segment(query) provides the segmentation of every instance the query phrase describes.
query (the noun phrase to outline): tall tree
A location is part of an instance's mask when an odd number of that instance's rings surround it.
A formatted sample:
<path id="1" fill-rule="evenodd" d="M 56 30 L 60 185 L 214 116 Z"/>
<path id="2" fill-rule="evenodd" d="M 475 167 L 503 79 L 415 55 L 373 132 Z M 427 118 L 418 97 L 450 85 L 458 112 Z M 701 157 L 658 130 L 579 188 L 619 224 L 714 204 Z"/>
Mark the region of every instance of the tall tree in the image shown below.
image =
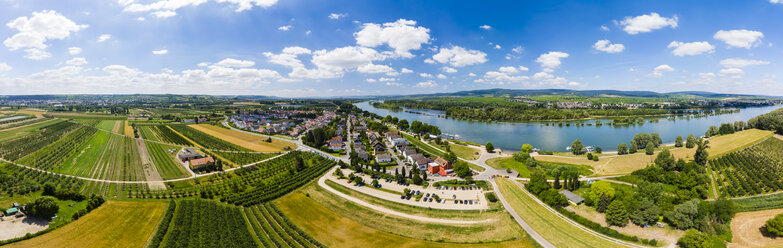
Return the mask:
<path id="1" fill-rule="evenodd" d="M 635 154 L 637 152 L 638 148 L 636 143 L 635 142 L 631 142 L 631 144 L 629 150 L 630 155 L 631 154 Z"/>
<path id="2" fill-rule="evenodd" d="M 491 142 L 487 142 L 485 148 L 486 146 L 486 151 L 490 153 L 494 152 L 495 149 L 492 143 Z"/>
<path id="3" fill-rule="evenodd" d="M 675 147 L 683 147 L 683 140 L 682 136 L 678 136 L 680 135 L 676 136 L 675 143 Z"/>
<path id="4" fill-rule="evenodd" d="M 689 134 L 691 135 L 687 136 L 686 143 L 686 148 L 691 148 L 695 147 L 696 142 L 696 138 L 692 135 L 694 134 Z"/>
<path id="5" fill-rule="evenodd" d="M 574 140 L 571 145 L 571 150 L 573 154 L 578 155 L 584 154 L 585 151 L 584 146 L 580 140 L 578 139 Z"/>
<path id="6" fill-rule="evenodd" d="M 626 144 L 627 143 L 620 143 L 617 148 L 617 151 L 618 155 L 623 155 L 628 154 L 628 148 Z"/>
<path id="7" fill-rule="evenodd" d="M 654 153 L 655 146 L 653 142 L 651 140 L 650 143 L 649 141 L 645 147 L 645 153 L 648 155 L 653 155 Z"/>
<path id="8" fill-rule="evenodd" d="M 623 227 L 623 226 L 627 225 L 628 221 L 628 214 L 622 201 L 616 200 L 609 204 L 606 212 L 606 216 L 605 216 L 607 224 L 612 225 Z"/>

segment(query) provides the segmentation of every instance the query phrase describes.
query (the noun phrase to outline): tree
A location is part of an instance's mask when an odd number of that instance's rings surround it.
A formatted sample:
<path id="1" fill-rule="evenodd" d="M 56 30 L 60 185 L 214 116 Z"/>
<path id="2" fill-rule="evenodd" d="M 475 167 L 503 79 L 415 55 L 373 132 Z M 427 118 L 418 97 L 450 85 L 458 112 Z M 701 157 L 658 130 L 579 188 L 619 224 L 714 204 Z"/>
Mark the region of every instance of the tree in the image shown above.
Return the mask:
<path id="1" fill-rule="evenodd" d="M 696 142 L 696 138 L 691 134 L 687 137 L 686 144 L 686 148 L 691 148 L 695 147 Z"/>
<path id="2" fill-rule="evenodd" d="M 301 157 L 297 156 L 295 162 L 295 167 L 297 172 L 301 171 L 305 169 L 305 165 L 303 159 Z"/>
<path id="3" fill-rule="evenodd" d="M 631 221 L 635 224 L 641 226 L 648 225 L 652 225 L 656 223 L 660 215 L 661 211 L 660 207 L 657 206 L 651 199 L 645 199 L 640 202 L 638 207 L 630 217 Z"/>
<path id="4" fill-rule="evenodd" d="M 602 148 L 598 146 L 595 148 L 596 153 L 601 154 L 602 152 Z"/>
<path id="5" fill-rule="evenodd" d="M 494 152 L 495 149 L 494 148 L 493 144 L 491 142 L 487 142 L 485 148 L 486 146 L 486 151 L 490 153 Z"/>
<path id="6" fill-rule="evenodd" d="M 609 205 L 606 212 L 606 216 L 605 216 L 607 224 L 612 225 L 623 227 L 623 226 L 627 225 L 628 221 L 628 213 L 627 213 L 623 203 L 619 200 L 615 200 Z"/>
<path id="7" fill-rule="evenodd" d="M 456 175 L 462 178 L 468 177 L 472 174 L 469 167 L 467 163 L 460 161 L 457 162 L 453 164 L 453 169 Z"/>
<path id="8" fill-rule="evenodd" d="M 655 160 L 654 159 L 655 164 L 667 171 L 672 171 L 676 169 L 677 168 L 674 156 L 670 153 L 669 149 L 663 149 L 657 156 Z"/>
<path id="9" fill-rule="evenodd" d="M 724 198 L 720 198 L 713 202 L 713 212 L 716 218 L 723 223 L 728 223 L 735 215 L 738 210 L 733 201 Z"/>
<path id="10" fill-rule="evenodd" d="M 587 197 L 593 202 L 598 202 L 601 196 L 605 196 L 610 200 L 614 199 L 615 194 L 615 190 L 608 181 L 597 181 L 591 185 Z"/>
<path id="11" fill-rule="evenodd" d="M 606 212 L 607 209 L 612 200 L 605 196 L 606 195 L 601 195 L 596 203 L 596 211 L 600 213 L 602 213 Z"/>
<path id="12" fill-rule="evenodd" d="M 700 200 L 698 199 L 693 199 L 675 206 L 673 211 L 667 213 L 666 217 L 673 226 L 679 229 L 684 230 L 696 227 L 696 218 L 698 214 L 698 207 Z"/>
<path id="13" fill-rule="evenodd" d="M 593 154 L 592 153 L 588 153 L 587 155 L 587 159 L 589 160 L 593 160 Z"/>
<path id="14" fill-rule="evenodd" d="M 59 210 L 59 206 L 58 206 L 54 197 L 48 196 L 43 196 L 34 200 L 34 202 L 28 204 L 26 208 L 29 215 L 41 218 L 49 219 L 56 215 Z"/>
<path id="15" fill-rule="evenodd" d="M 693 229 L 687 231 L 685 235 L 678 240 L 677 245 L 683 248 L 696 248 L 713 247 L 709 245 L 709 235 L 705 234 Z"/>
<path id="16" fill-rule="evenodd" d="M 772 218 L 768 220 L 767 220 L 765 225 L 763 226 L 766 230 L 766 232 L 774 235 L 779 237 L 783 237 L 783 214 L 779 214 Z"/>
<path id="17" fill-rule="evenodd" d="M 537 171 L 531 175 L 530 181 L 526 184 L 526 188 L 530 191 L 535 195 L 539 195 L 542 192 L 550 188 L 549 184 L 546 180 L 546 176 L 543 172 Z"/>
<path id="18" fill-rule="evenodd" d="M 662 140 L 659 134 L 657 133 L 652 133 L 651 136 L 651 140 L 655 146 L 656 147 L 657 147 L 662 144 Z"/>
<path id="19" fill-rule="evenodd" d="M 532 157 L 528 157 L 526 163 L 526 165 L 532 167 L 536 167 L 537 165 L 537 164 L 536 160 Z"/>
<path id="20" fill-rule="evenodd" d="M 654 154 L 654 150 L 655 146 L 653 142 L 651 140 L 650 143 L 649 141 L 645 147 L 645 153 L 648 155 L 652 155 Z"/>
<path id="21" fill-rule="evenodd" d="M 574 140 L 571 145 L 571 150 L 573 154 L 578 155 L 584 154 L 584 146 L 580 140 L 578 139 Z"/>
<path id="22" fill-rule="evenodd" d="M 57 188 L 55 184 L 52 182 L 48 182 L 43 185 L 43 193 L 41 194 L 45 195 L 54 196 L 56 192 Z"/>
<path id="23" fill-rule="evenodd" d="M 443 158 L 448 161 L 452 162 L 456 162 L 458 159 L 458 158 L 454 152 L 449 151 Z"/>
<path id="24" fill-rule="evenodd" d="M 521 151 L 522 153 L 526 153 L 528 154 L 532 152 L 533 148 L 533 146 L 529 144 L 525 144 L 521 147 Z"/>
<path id="25" fill-rule="evenodd" d="M 628 154 L 628 148 L 626 144 L 627 143 L 620 143 L 617 148 L 618 155 L 623 155 Z"/>
<path id="26" fill-rule="evenodd" d="M 705 146 L 704 142 L 699 142 L 698 147 L 695 154 L 694 155 L 694 161 L 698 164 L 703 166 L 706 165 L 709 156 Z"/>
<path id="27" fill-rule="evenodd" d="M 631 142 L 631 144 L 629 150 L 629 154 L 635 154 L 637 151 L 638 150 L 637 145 L 635 142 Z"/>
<path id="28" fill-rule="evenodd" d="M 397 125 L 400 130 L 407 130 L 410 126 L 407 120 L 406 119 L 401 119 Z"/>
<path id="29" fill-rule="evenodd" d="M 555 189 L 559 189 L 561 188 L 560 181 L 561 170 L 557 169 L 553 171 L 553 175 L 554 179 L 553 188 Z"/>
<path id="30" fill-rule="evenodd" d="M 568 205 L 568 201 L 566 197 L 565 196 L 561 194 L 555 189 L 550 188 L 542 192 L 541 191 L 540 197 L 543 202 L 553 207 L 563 207 Z"/>
<path id="31" fill-rule="evenodd" d="M 646 133 L 639 133 L 634 136 L 633 143 L 636 143 L 637 147 L 640 148 L 645 148 L 648 143 L 653 141 L 652 136 Z"/>
<path id="32" fill-rule="evenodd" d="M 682 136 L 680 136 L 678 135 L 675 140 L 675 147 L 683 147 L 683 140 Z"/>

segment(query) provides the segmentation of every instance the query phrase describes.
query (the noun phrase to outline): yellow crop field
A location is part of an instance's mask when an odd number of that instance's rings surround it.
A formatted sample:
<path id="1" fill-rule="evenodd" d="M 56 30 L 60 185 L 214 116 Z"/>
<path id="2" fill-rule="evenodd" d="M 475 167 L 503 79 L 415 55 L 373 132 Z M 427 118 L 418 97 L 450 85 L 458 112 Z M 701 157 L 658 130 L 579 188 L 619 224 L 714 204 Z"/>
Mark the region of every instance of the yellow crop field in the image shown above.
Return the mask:
<path id="1" fill-rule="evenodd" d="M 535 247 L 530 239 L 522 239 L 513 241 L 472 244 L 437 242 L 414 239 L 385 232 L 363 225 L 340 215 L 326 208 L 302 193 L 298 192 L 287 195 L 275 203 L 290 220 L 307 233 L 323 244 L 329 247 L 356 247 L 360 248 L 369 247 Z"/>
<path id="2" fill-rule="evenodd" d="M 259 152 L 283 152 L 285 147 L 289 147 L 294 150 L 297 146 L 291 143 L 274 139 L 273 138 L 271 143 L 264 141 L 267 139 L 261 136 L 244 133 L 207 124 L 193 124 L 188 126 L 205 133 L 251 150 Z"/>
<path id="3" fill-rule="evenodd" d="M 80 248 L 93 247 L 143 247 L 157 225 L 167 205 L 165 201 L 153 202 L 134 202 L 108 201 L 102 206 L 94 210 L 78 220 L 65 226 L 38 237 L 9 245 L 8 247 L 76 247 Z"/>
<path id="4" fill-rule="evenodd" d="M 124 135 L 130 137 L 134 137 L 134 133 L 133 128 L 127 120 L 125 120 L 124 131 L 123 130 Z"/>

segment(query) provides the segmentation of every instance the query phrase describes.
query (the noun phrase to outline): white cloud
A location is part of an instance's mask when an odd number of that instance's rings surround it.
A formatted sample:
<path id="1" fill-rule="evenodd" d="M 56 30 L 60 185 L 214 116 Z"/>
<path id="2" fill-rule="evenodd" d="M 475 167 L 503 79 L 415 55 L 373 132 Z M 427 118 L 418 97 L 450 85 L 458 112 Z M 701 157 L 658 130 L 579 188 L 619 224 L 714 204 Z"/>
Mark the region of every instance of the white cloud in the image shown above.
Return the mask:
<path id="1" fill-rule="evenodd" d="M 715 47 L 707 42 L 706 41 L 698 42 L 685 43 L 683 42 L 673 41 L 666 47 L 670 48 L 674 48 L 671 53 L 677 56 L 692 56 L 701 54 L 706 53 L 710 53 L 714 52 Z"/>
<path id="2" fill-rule="evenodd" d="M 282 26 L 278 27 L 278 30 L 285 31 L 287 31 L 291 29 L 293 27 L 290 25 L 284 25 L 286 26 Z"/>
<path id="3" fill-rule="evenodd" d="M 740 68 L 749 66 L 760 65 L 766 65 L 771 63 L 768 61 L 756 60 L 752 60 L 737 58 L 728 58 L 730 59 L 725 59 L 720 61 L 720 65 L 727 68 Z"/>
<path id="4" fill-rule="evenodd" d="M 51 57 L 51 53 L 47 52 L 47 51 L 36 48 L 31 48 L 23 50 L 27 53 L 24 57 L 28 59 L 35 60 L 42 60 L 47 59 Z"/>
<path id="5" fill-rule="evenodd" d="M 369 64 L 373 61 L 384 60 L 386 57 L 371 48 L 350 46 L 346 47 L 336 48 L 332 50 L 320 50 L 313 53 L 312 63 L 316 65 L 318 68 L 335 72 L 341 75 L 344 70 L 350 69 Z"/>
<path id="6" fill-rule="evenodd" d="M 378 81 L 375 79 L 369 78 L 364 81 L 368 82 L 373 83 Z"/>
<path id="7" fill-rule="evenodd" d="M 607 26 L 603 25 L 600 26 L 601 30 L 606 31 L 610 31 L 610 30 Z"/>
<path id="8" fill-rule="evenodd" d="M 431 74 L 425 73 L 420 73 L 419 76 L 425 78 L 431 78 L 432 76 Z"/>
<path id="9" fill-rule="evenodd" d="M 147 20 L 143 17 L 138 17 L 137 20 L 140 21 L 144 21 Z"/>
<path id="10" fill-rule="evenodd" d="M 441 68 L 442 71 L 446 73 L 454 73 L 459 72 L 455 69 L 450 67 L 445 66 Z"/>
<path id="11" fill-rule="evenodd" d="M 13 68 L 11 66 L 4 62 L 0 63 L 0 73 L 6 72 L 12 70 Z"/>
<path id="12" fill-rule="evenodd" d="M 501 67 L 497 70 L 504 73 L 515 74 L 513 73 L 517 73 L 520 71 L 517 68 L 513 67 Z M 525 69 L 527 69 L 526 67 Z"/>
<path id="13" fill-rule="evenodd" d="M 328 16 L 330 20 L 331 19 L 336 20 L 347 16 L 347 14 L 340 14 L 336 13 L 332 13 Z"/>
<path id="14" fill-rule="evenodd" d="M 728 77 L 734 79 L 740 79 L 744 76 L 745 72 L 741 69 L 737 68 L 726 68 L 728 69 L 723 69 L 719 71 L 718 75 L 725 77 Z"/>
<path id="15" fill-rule="evenodd" d="M 391 82 L 398 81 L 398 79 L 396 78 L 390 78 L 382 77 L 377 80 L 380 82 Z"/>
<path id="16" fill-rule="evenodd" d="M 73 55 L 77 55 L 81 53 L 82 52 L 82 48 L 78 47 L 70 47 L 69 49 L 68 47 L 69 54 Z"/>
<path id="17" fill-rule="evenodd" d="M 654 69 L 652 74 L 651 75 L 658 78 L 662 77 L 664 72 L 669 72 L 674 71 L 674 68 L 673 68 L 668 65 L 664 64 L 662 64 L 655 68 Z"/>
<path id="18" fill-rule="evenodd" d="M 125 7 L 122 11 L 131 12 L 149 12 L 174 11 L 180 8 L 190 6 L 197 6 L 206 2 L 209 0 L 160 0 L 145 4 L 141 3 L 137 3 L 137 0 L 119 0 L 118 2 Z M 235 7 L 235 11 L 239 12 L 252 9 L 255 6 L 266 8 L 271 6 L 277 3 L 277 0 L 214 0 L 218 3 L 228 3 Z"/>
<path id="19" fill-rule="evenodd" d="M 437 77 L 439 79 L 448 79 L 446 78 L 448 77 L 443 74 L 438 74 Z"/>
<path id="20" fill-rule="evenodd" d="M 245 68 L 248 67 L 255 65 L 255 62 L 247 60 L 239 60 L 231 58 L 227 58 L 222 60 L 217 63 L 213 64 L 213 66 L 222 67 Z"/>
<path id="21" fill-rule="evenodd" d="M 501 46 L 496 44 L 493 48 L 496 49 L 501 49 Z"/>
<path id="22" fill-rule="evenodd" d="M 26 58 L 38 60 L 51 57 L 51 54 L 44 50 L 47 46 L 46 42 L 53 39 L 60 40 L 67 38 L 73 33 L 88 27 L 88 25 L 78 25 L 69 19 L 53 10 L 44 10 L 40 12 L 33 12 L 31 17 L 23 16 L 15 19 L 6 24 L 9 28 L 15 29 L 19 32 L 4 40 L 4 45 L 11 51 L 13 51 L 24 48 L 27 53 Z"/>
<path id="23" fill-rule="evenodd" d="M 728 45 L 732 47 L 737 47 L 749 49 L 760 44 L 761 44 L 761 40 L 764 36 L 763 32 L 756 31 L 746 30 L 720 30 L 716 32 L 713 38 L 724 42 Z"/>
<path id="24" fill-rule="evenodd" d="M 107 40 L 111 39 L 112 36 L 109 34 L 103 34 L 99 36 L 97 40 L 99 42 L 103 42 Z"/>
<path id="25" fill-rule="evenodd" d="M 521 66 L 518 68 L 507 66 L 509 67 L 501 67 L 496 71 L 488 71 L 480 78 L 473 81 L 479 83 L 497 84 L 501 85 L 509 83 L 518 83 L 527 82 L 530 78 L 527 76 L 515 75 L 521 71 L 527 71 L 528 69 Z M 475 74 L 472 75 L 475 76 Z"/>
<path id="26" fill-rule="evenodd" d="M 306 35 L 310 35 L 311 34 L 311 30 L 307 30 L 305 33 Z"/>
<path id="27" fill-rule="evenodd" d="M 421 88 L 433 88 L 439 85 L 433 81 L 429 80 L 429 81 L 420 82 L 415 85 L 414 87 Z"/>
<path id="28" fill-rule="evenodd" d="M 402 86 L 402 84 L 397 82 L 386 82 L 386 85 L 389 86 Z"/>
<path id="29" fill-rule="evenodd" d="M 413 73 L 413 70 L 411 70 L 407 68 L 402 68 L 401 71 L 401 73 L 405 74 L 409 73 Z"/>
<path id="30" fill-rule="evenodd" d="M 169 10 L 164 10 L 162 11 L 158 11 L 152 12 L 152 15 L 158 18 L 167 18 L 171 17 L 176 16 L 177 13 L 175 11 Z"/>
<path id="31" fill-rule="evenodd" d="M 288 47 L 284 48 L 282 53 L 276 54 L 269 52 L 263 54 L 268 58 L 270 63 L 278 64 L 292 68 L 292 70 L 288 75 L 292 78 L 307 78 L 311 79 L 338 78 L 343 76 L 346 70 L 353 70 L 362 67 L 362 71 L 369 71 L 389 66 L 373 65 L 371 62 L 385 60 L 388 56 L 377 52 L 373 49 L 365 47 L 348 46 L 337 48 L 330 50 L 320 50 L 312 52 L 308 49 L 300 47 Z M 298 56 L 302 54 L 312 54 L 311 63 L 317 67 L 313 69 L 306 68 Z M 395 76 L 400 74 L 390 67 L 384 70 L 388 76 Z"/>
<path id="32" fill-rule="evenodd" d="M 518 47 L 514 47 L 512 50 L 513 53 L 521 54 L 524 50 L 525 49 L 521 46 L 516 46 Z"/>
<path id="33" fill-rule="evenodd" d="M 492 27 L 488 25 L 483 25 L 481 26 L 478 27 L 485 30 L 489 30 L 493 28 Z"/>
<path id="34" fill-rule="evenodd" d="M 376 47 L 385 44 L 395 50 L 395 54 L 407 58 L 415 57 L 410 51 L 420 49 L 422 45 L 430 41 L 429 29 L 420 26 L 416 26 L 416 22 L 411 20 L 400 19 L 392 23 L 377 24 L 373 23 L 365 23 L 360 31 L 354 34 L 358 45 L 368 47 Z"/>
<path id="35" fill-rule="evenodd" d="M 433 59 L 429 58 L 428 58 L 424 60 L 425 63 L 430 64 L 434 64 L 436 63 Z"/>
<path id="36" fill-rule="evenodd" d="M 458 67 L 462 67 L 464 66 L 483 63 L 487 61 L 487 54 L 483 52 L 476 50 L 472 50 L 463 48 L 459 46 L 453 46 L 450 48 L 440 48 L 440 52 L 432 56 L 432 60 L 442 63 L 447 63 L 453 66 Z"/>
<path id="37" fill-rule="evenodd" d="M 167 49 L 163 49 L 161 50 L 155 50 L 151 52 L 155 55 L 164 55 L 168 53 L 168 50 Z"/>
<path id="38" fill-rule="evenodd" d="M 473 77 L 478 76 L 474 73 L 469 73 L 468 75 L 469 77 Z"/>
<path id="39" fill-rule="evenodd" d="M 557 51 L 553 51 L 545 54 L 540 55 L 536 60 L 536 62 L 540 63 L 543 68 L 548 69 L 554 69 L 560 66 L 561 64 L 561 59 L 569 57 L 569 54 L 567 53 Z"/>
<path id="40" fill-rule="evenodd" d="M 777 4 L 783 4 L 783 0 L 770 0 L 770 3 Z"/>
<path id="41" fill-rule="evenodd" d="M 678 19 L 676 15 L 671 18 L 661 17 L 658 13 L 654 13 L 654 12 L 648 15 L 642 15 L 634 17 L 625 17 L 620 23 L 626 33 L 634 35 L 640 33 L 644 33 L 649 32 L 663 28 L 668 26 L 675 29 L 678 25 Z"/>
<path id="42" fill-rule="evenodd" d="M 592 47 L 598 51 L 600 51 L 610 53 L 617 53 L 622 52 L 625 48 L 623 44 L 613 44 L 608 40 L 598 40 Z"/>
<path id="43" fill-rule="evenodd" d="M 396 73 L 396 72 L 392 67 L 385 65 L 366 64 L 366 65 L 359 66 L 357 69 L 358 72 L 365 73 L 369 73 L 373 74 L 380 73 Z"/>
<path id="44" fill-rule="evenodd" d="M 67 61 L 66 62 L 67 65 L 80 66 L 88 63 L 86 59 L 81 57 L 76 57 L 78 58 L 74 58 Z"/>

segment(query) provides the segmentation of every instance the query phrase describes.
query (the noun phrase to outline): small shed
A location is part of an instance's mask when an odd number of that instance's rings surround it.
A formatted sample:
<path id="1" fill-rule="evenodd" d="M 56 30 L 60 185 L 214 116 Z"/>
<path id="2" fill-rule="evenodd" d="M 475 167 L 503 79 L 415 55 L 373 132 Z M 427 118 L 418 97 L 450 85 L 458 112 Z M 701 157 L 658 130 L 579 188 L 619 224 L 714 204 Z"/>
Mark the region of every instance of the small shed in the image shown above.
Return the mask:
<path id="1" fill-rule="evenodd" d="M 572 203 L 572 204 L 579 205 L 584 202 L 584 198 L 571 192 L 572 191 L 565 190 L 561 190 L 559 193 L 565 196 L 568 200 L 568 201 Z"/>

